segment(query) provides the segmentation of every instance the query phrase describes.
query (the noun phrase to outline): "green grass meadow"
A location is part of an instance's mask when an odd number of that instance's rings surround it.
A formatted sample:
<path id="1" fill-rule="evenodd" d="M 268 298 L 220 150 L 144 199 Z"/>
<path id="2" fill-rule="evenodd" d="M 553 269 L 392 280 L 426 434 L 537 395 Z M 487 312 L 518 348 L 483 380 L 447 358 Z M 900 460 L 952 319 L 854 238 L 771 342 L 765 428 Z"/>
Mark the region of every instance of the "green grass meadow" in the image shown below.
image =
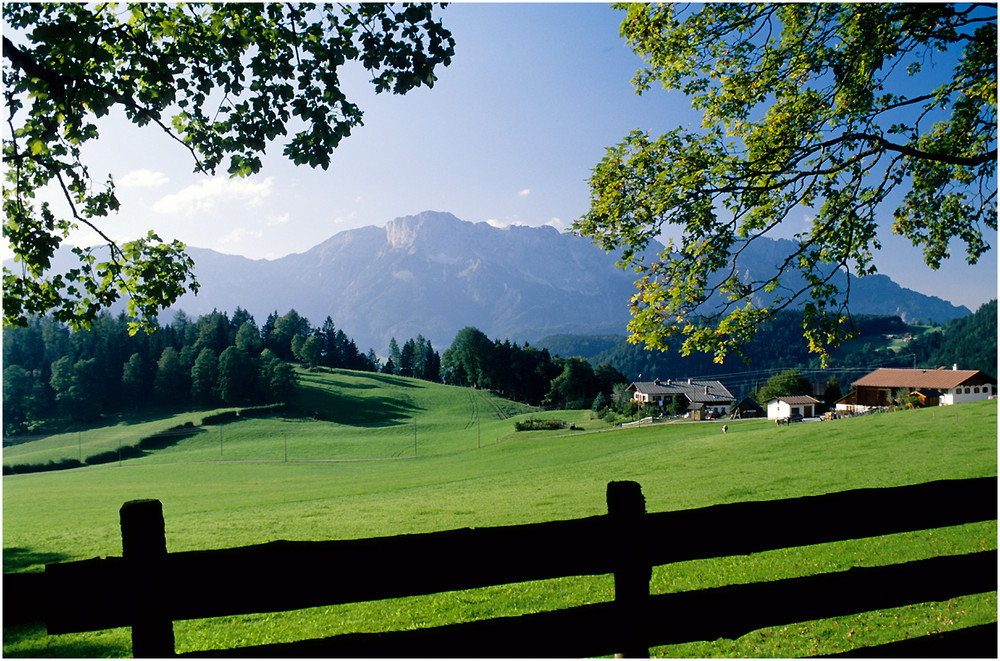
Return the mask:
<path id="1" fill-rule="evenodd" d="M 650 513 L 729 502 L 785 498 L 865 487 L 905 485 L 939 479 L 997 475 L 997 405 L 995 401 L 778 427 L 766 421 L 736 421 L 724 435 L 721 422 L 686 422 L 615 431 L 583 410 L 535 414 L 576 423 L 577 431 L 514 433 L 514 421 L 532 412 L 483 392 L 382 375 L 335 370 L 329 373 L 305 373 L 291 414 L 198 427 L 198 434 L 139 458 L 74 470 L 3 476 L 4 572 L 41 571 L 46 563 L 122 554 L 117 511 L 127 499 L 156 498 L 163 502 L 168 550 L 184 551 L 288 540 L 344 539 L 566 519 L 606 513 L 605 486 L 611 480 L 636 480 L 642 485 Z M 325 608 L 174 623 L 178 651 L 295 640 L 356 631 L 381 631 L 537 611 L 614 599 L 611 576 L 562 579 Z M 997 547 L 996 523 L 991 523 L 655 567 L 651 589 L 657 593 L 801 575 Z M 996 620 L 996 592 L 962 599 L 758 631 L 737 640 L 708 641 L 651 650 L 659 656 L 794 656 L 823 653 Z M 41 626 L 6 627 L 3 650 L 6 656 L 130 656 L 128 629 L 48 637 Z M 4 449 L 4 465 L 73 458 L 86 437 L 114 444 L 190 421 L 198 426 L 206 412 L 144 422 L 141 430 L 124 425 L 42 439 Z"/>

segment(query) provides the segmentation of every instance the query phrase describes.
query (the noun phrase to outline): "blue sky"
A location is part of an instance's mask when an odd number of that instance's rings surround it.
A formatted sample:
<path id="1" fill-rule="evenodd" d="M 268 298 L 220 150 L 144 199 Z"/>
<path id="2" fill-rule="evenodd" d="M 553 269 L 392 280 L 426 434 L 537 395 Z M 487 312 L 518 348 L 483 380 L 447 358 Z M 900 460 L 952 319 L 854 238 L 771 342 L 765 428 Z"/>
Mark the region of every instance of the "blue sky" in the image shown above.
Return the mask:
<path id="1" fill-rule="evenodd" d="M 525 4 L 457 3 L 440 12 L 457 41 L 453 64 L 441 70 L 434 89 L 421 88 L 403 96 L 368 92 L 362 71 L 347 77 L 348 96 L 365 111 L 365 123 L 339 146 L 327 171 L 292 166 L 281 155 L 281 144 L 272 145 L 259 175 L 241 180 L 192 174 L 192 163 L 185 149 L 150 128 L 137 129 L 114 117 L 102 127 L 102 138 L 86 152 L 95 178 L 113 173 L 123 210 L 104 226 L 114 238 L 136 238 L 152 227 L 164 238 L 253 258 L 274 258 L 306 250 L 341 231 L 429 210 L 448 211 L 465 220 L 567 227 L 588 208 L 587 177 L 608 148 L 636 127 L 658 134 L 679 126 L 696 127 L 700 121 L 683 95 L 658 89 L 636 96 L 630 80 L 641 63 L 618 34 L 622 13 L 600 4 Z M 974 268 L 966 266 L 960 251 L 937 273 L 924 266 L 918 249 L 887 233 L 875 265 L 902 285 L 973 308 L 997 296 L 997 263 L 994 249 Z M 789 237 L 807 226 L 806 216 L 790 221 L 778 236 Z M 986 239 L 996 247 L 995 232 Z"/>

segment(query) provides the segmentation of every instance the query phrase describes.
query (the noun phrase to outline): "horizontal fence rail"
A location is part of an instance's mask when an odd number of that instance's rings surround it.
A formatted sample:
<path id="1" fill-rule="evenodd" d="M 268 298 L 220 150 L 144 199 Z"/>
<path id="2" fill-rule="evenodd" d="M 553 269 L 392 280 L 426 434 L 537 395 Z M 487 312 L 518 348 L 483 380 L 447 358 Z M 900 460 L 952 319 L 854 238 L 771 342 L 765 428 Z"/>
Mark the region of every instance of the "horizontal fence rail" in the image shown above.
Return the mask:
<path id="1" fill-rule="evenodd" d="M 127 522 L 130 503 L 122 508 L 123 556 L 47 565 L 45 574 L 4 575 L 4 625 L 43 620 L 52 634 L 132 626 L 135 655 L 163 656 L 173 654 L 173 620 L 278 611 L 418 595 L 569 576 L 615 574 L 616 601 L 418 630 L 372 634 L 353 634 L 280 645 L 199 652 L 195 656 L 352 656 L 356 657 L 475 656 L 487 639 L 489 656 L 590 656 L 619 653 L 643 657 L 653 645 L 737 637 L 760 628 L 995 591 L 997 583 L 996 551 L 944 557 L 782 580 L 649 596 L 651 566 L 973 523 L 997 519 L 997 478 L 993 477 L 844 492 L 784 500 L 727 504 L 682 511 L 647 514 L 638 484 L 614 481 L 608 485 L 608 514 L 565 521 L 327 542 L 278 542 L 219 550 L 166 553 L 161 508 L 157 501 L 137 501 L 135 522 Z M 996 650 L 995 625 L 983 631 L 927 640 L 928 644 L 976 644 Z M 454 562 L 462 557 L 477 557 L 476 564 Z"/>

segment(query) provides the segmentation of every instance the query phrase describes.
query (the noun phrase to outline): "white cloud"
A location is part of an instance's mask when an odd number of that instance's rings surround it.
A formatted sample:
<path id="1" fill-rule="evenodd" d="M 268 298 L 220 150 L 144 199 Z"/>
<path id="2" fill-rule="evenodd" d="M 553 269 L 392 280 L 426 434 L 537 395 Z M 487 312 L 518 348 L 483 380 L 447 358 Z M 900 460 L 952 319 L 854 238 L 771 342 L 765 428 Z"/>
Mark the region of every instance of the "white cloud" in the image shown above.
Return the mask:
<path id="1" fill-rule="evenodd" d="M 169 182 L 169 178 L 164 174 L 160 172 L 154 172 L 147 169 L 134 170 L 124 175 L 118 183 L 122 188 L 153 188 L 163 186 Z"/>
<path id="2" fill-rule="evenodd" d="M 260 229 L 237 228 L 219 239 L 219 244 L 238 244 L 248 240 L 254 240 L 262 238 L 264 232 Z"/>
<path id="3" fill-rule="evenodd" d="M 531 190 L 526 188 L 526 189 L 521 190 L 518 194 L 519 197 L 525 197 L 531 194 Z"/>
<path id="4" fill-rule="evenodd" d="M 567 227 L 566 223 L 557 217 L 553 217 L 547 222 L 543 225 L 551 226 L 560 231 L 564 231 Z"/>
<path id="5" fill-rule="evenodd" d="M 498 219 L 493 218 L 485 220 L 485 222 L 490 225 L 496 228 L 501 229 L 507 229 L 513 226 L 526 226 L 527 224 L 521 221 L 517 220 L 506 222 L 501 221 Z"/>
<path id="6" fill-rule="evenodd" d="M 267 225 L 270 226 L 285 224 L 290 221 L 290 214 L 291 213 L 287 212 L 279 216 L 272 216 L 268 217 L 267 221 Z"/>
<path id="7" fill-rule="evenodd" d="M 254 181 L 246 179 L 232 179 L 219 177 L 203 181 L 183 189 L 177 193 L 166 195 L 153 205 L 153 210 L 159 213 L 170 214 L 190 214 L 212 210 L 220 202 L 235 203 L 241 202 L 248 207 L 255 207 L 271 194 L 273 186 L 273 177 L 268 177 L 262 181 Z"/>

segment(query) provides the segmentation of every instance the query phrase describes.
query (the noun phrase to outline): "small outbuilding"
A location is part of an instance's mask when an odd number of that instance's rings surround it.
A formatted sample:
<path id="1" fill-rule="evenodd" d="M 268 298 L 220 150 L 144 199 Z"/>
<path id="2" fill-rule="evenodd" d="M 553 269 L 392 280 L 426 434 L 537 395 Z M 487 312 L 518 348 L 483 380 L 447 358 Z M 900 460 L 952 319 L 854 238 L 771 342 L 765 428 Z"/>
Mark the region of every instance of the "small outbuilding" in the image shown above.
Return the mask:
<path id="1" fill-rule="evenodd" d="M 752 399 L 748 398 L 744 398 L 733 407 L 730 417 L 734 419 L 759 418 L 765 415 L 764 409 Z"/>
<path id="2" fill-rule="evenodd" d="M 767 418 L 770 420 L 775 420 L 788 418 L 792 416 L 799 415 L 803 417 L 813 417 L 819 414 L 817 407 L 821 402 L 813 397 L 804 395 L 802 396 L 783 396 L 770 399 L 767 403 Z"/>

